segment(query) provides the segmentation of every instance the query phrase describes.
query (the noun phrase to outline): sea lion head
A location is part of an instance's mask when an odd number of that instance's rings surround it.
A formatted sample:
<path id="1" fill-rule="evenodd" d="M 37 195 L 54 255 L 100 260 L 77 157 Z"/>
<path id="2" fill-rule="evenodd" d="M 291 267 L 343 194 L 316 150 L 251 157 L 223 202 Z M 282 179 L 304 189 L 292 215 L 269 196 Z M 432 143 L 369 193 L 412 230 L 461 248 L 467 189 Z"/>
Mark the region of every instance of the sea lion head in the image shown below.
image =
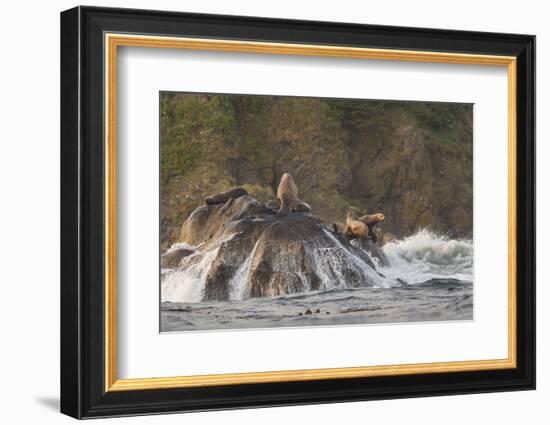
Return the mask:
<path id="1" fill-rule="evenodd" d="M 278 189 L 278 197 L 284 194 L 288 197 L 289 196 L 295 198 L 298 203 L 299 201 L 297 195 L 298 192 L 296 184 L 291 174 L 289 173 L 284 173 L 281 178 L 280 183 Z"/>
<path id="2" fill-rule="evenodd" d="M 378 214 L 374 214 L 375 218 L 380 222 L 385 220 L 385 215 L 381 213 L 376 213 Z"/>
<path id="3" fill-rule="evenodd" d="M 284 173 L 281 178 L 281 182 L 290 181 L 294 182 L 293 181 L 293 178 L 291 174 L 289 173 Z"/>
<path id="4" fill-rule="evenodd" d="M 385 220 L 385 215 L 381 213 L 376 213 L 374 214 L 362 216 L 359 220 L 368 225 L 374 225 Z"/>

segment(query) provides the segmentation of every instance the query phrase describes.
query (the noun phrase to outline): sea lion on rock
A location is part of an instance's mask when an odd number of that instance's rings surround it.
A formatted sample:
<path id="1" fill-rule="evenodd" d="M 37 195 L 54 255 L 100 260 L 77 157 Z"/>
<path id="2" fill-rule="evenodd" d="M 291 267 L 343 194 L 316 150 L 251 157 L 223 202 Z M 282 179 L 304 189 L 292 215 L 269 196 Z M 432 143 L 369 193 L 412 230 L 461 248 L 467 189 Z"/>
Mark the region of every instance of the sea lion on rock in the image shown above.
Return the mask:
<path id="1" fill-rule="evenodd" d="M 357 219 L 367 225 L 374 225 L 380 222 L 385 220 L 385 215 L 381 213 L 375 213 L 377 214 L 368 215 L 364 215 Z"/>
<path id="2" fill-rule="evenodd" d="M 378 239 L 377 235 L 373 230 L 374 226 L 378 223 L 385 220 L 385 215 L 381 213 L 375 213 L 377 214 L 368 215 L 364 215 L 357 220 L 362 222 L 368 226 L 369 234 L 374 243 L 377 243 Z"/>
<path id="3" fill-rule="evenodd" d="M 298 192 L 297 187 L 291 174 L 288 173 L 284 173 L 279 184 L 277 192 L 277 198 L 280 204 L 277 214 L 279 216 L 284 216 L 293 211 L 298 212 L 310 212 L 311 208 L 309 205 L 298 198 Z"/>
<path id="4" fill-rule="evenodd" d="M 348 212 L 346 219 L 346 228 L 344 233 L 349 236 L 358 238 L 366 240 L 369 235 L 369 227 L 364 223 L 354 218 L 352 213 Z"/>
<path id="5" fill-rule="evenodd" d="M 233 188 L 233 189 L 207 197 L 204 200 L 207 205 L 223 204 L 228 200 L 237 198 L 248 195 L 248 192 L 243 188 Z"/>

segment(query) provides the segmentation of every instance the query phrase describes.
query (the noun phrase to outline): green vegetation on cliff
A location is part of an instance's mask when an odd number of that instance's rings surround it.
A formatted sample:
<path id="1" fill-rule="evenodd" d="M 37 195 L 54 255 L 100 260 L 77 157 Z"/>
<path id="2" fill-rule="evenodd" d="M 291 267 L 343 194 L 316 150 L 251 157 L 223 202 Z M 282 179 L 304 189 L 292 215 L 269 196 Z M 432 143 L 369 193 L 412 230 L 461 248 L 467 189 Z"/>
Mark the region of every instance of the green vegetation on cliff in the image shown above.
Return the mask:
<path id="1" fill-rule="evenodd" d="M 161 93 L 161 247 L 165 249 L 178 238 L 181 225 L 190 212 L 202 203 L 204 196 L 238 186 L 246 188 L 251 195 L 262 201 L 274 200 L 281 174 L 291 172 L 298 186 L 300 198 L 312 205 L 313 213 L 328 223 L 343 223 L 349 207 L 361 213 L 383 212 L 386 216 L 384 230 L 403 237 L 425 227 L 455 237 L 470 237 L 472 232 L 472 105 L 460 104 L 262 96 L 217 95 Z"/>

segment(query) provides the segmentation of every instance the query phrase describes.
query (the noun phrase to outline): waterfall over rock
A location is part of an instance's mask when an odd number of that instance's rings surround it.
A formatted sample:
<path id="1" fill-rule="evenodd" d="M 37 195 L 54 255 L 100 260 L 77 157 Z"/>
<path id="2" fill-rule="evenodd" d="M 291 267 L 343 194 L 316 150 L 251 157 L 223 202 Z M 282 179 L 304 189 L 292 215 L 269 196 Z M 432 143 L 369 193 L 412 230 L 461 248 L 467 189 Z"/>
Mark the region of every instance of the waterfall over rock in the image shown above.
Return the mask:
<path id="1" fill-rule="evenodd" d="M 383 252 L 371 241 L 352 245 L 345 236 L 335 232 L 311 213 L 295 212 L 283 217 L 277 217 L 271 208 L 249 196 L 234 197 L 222 204 L 200 206 L 192 212 L 182 225 L 179 241 L 163 257 L 162 300 L 176 302 L 223 301 L 234 299 L 258 298 L 336 288 L 348 288 L 387 285 L 388 280 L 376 270 L 377 265 L 387 265 L 387 260 Z"/>

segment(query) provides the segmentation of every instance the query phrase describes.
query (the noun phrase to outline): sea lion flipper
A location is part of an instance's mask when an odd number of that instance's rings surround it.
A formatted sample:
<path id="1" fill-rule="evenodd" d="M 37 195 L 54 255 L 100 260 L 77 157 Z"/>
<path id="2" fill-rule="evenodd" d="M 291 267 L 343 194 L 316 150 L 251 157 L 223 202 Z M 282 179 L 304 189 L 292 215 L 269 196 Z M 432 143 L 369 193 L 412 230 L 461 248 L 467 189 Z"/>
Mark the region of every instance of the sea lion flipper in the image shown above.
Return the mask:
<path id="1" fill-rule="evenodd" d="M 311 206 L 305 202 L 300 200 L 293 206 L 292 211 L 297 212 L 311 212 Z"/>
<path id="2" fill-rule="evenodd" d="M 277 213 L 277 216 L 285 216 L 289 214 L 290 210 L 290 206 L 288 202 L 284 199 L 282 199 L 280 205 L 279 209 Z"/>

